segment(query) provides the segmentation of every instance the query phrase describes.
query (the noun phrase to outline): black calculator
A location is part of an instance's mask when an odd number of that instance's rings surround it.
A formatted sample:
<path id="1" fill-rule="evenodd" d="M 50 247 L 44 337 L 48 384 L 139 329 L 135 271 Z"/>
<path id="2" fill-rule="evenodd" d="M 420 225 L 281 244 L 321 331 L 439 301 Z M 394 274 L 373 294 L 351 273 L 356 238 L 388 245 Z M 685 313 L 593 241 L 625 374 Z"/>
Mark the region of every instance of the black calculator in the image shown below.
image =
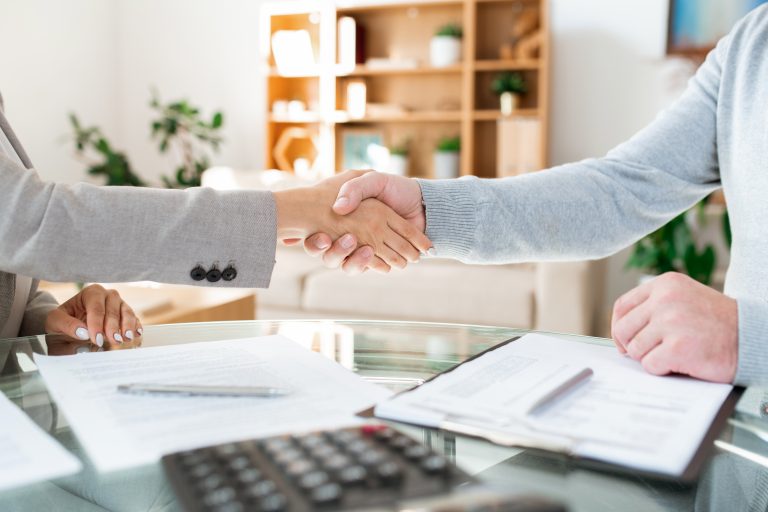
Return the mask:
<path id="1" fill-rule="evenodd" d="M 465 483 L 472 483 L 473 479 L 442 456 L 409 437 L 385 425 L 365 425 L 360 427 L 318 432 L 301 435 L 283 435 L 269 438 L 230 443 L 171 454 L 161 460 L 184 511 L 237 512 L 254 511 L 275 512 L 283 511 L 393 509 L 396 504 L 408 500 L 445 494 Z"/>

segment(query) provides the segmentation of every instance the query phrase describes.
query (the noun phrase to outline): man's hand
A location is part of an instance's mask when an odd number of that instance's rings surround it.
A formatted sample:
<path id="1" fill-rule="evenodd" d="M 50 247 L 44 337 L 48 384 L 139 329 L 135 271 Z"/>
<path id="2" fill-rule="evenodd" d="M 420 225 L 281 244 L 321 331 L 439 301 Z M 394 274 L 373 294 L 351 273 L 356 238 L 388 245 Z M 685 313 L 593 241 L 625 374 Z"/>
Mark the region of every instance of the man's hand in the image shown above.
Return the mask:
<path id="1" fill-rule="evenodd" d="M 658 375 L 674 373 L 684 374 L 704 380 L 727 383 L 732 382 L 736 374 L 738 354 L 738 314 L 736 301 L 682 274 L 676 273 L 666 273 L 628 292 L 616 301 L 613 312 L 612 335 L 619 351 L 640 362 L 648 372 Z"/>
<path id="2" fill-rule="evenodd" d="M 369 172 L 345 182 L 341 187 L 333 207 L 334 211 L 341 215 L 346 215 L 356 210 L 362 201 L 368 198 L 375 198 L 385 203 L 398 214 L 407 220 L 421 232 L 425 232 L 426 220 L 422 200 L 421 189 L 415 180 L 404 177 L 374 172 Z M 326 233 L 317 233 L 307 238 L 304 243 L 306 252 L 314 256 L 322 256 L 324 264 L 331 269 L 341 267 L 346 272 L 352 274 L 363 272 L 369 267 L 379 271 L 374 265 L 373 252 L 370 247 L 365 246 L 358 248 L 356 239 L 342 237 L 334 243 Z"/>

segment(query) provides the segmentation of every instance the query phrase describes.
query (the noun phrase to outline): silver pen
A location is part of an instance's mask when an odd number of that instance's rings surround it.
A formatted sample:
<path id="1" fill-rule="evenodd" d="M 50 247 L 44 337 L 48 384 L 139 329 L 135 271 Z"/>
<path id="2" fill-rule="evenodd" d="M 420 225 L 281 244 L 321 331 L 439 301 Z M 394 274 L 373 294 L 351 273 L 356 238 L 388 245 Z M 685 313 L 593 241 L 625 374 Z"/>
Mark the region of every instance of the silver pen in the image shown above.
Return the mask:
<path id="1" fill-rule="evenodd" d="M 117 385 L 118 392 L 136 394 L 169 394 L 195 396 L 218 396 L 241 397 L 264 397 L 269 398 L 285 396 L 290 394 L 292 390 L 287 388 L 267 386 L 239 386 L 168 384 L 146 383 L 129 383 Z"/>

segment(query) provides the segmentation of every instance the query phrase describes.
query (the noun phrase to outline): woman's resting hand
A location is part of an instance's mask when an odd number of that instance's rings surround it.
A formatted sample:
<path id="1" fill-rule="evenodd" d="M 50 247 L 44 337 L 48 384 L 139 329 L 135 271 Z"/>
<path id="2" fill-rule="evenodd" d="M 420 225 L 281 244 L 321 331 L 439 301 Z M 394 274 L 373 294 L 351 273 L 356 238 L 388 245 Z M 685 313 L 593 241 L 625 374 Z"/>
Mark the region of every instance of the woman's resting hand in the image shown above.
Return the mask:
<path id="1" fill-rule="evenodd" d="M 116 290 L 108 290 L 97 284 L 86 287 L 73 297 L 48 314 L 45 327 L 47 333 L 60 333 L 83 341 L 88 340 L 101 348 L 106 341 L 114 345 L 132 341 L 139 338 L 143 332 L 142 325 L 129 305 L 123 301 Z"/>

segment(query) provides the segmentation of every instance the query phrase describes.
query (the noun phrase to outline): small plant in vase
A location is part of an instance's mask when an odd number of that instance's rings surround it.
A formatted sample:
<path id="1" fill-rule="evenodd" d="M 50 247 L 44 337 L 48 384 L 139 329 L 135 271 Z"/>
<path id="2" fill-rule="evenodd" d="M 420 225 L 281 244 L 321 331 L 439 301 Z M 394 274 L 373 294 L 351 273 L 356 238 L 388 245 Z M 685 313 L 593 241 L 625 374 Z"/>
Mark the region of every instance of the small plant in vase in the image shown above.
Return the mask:
<path id="1" fill-rule="evenodd" d="M 389 149 L 390 156 L 389 161 L 389 167 L 387 171 L 392 174 L 403 176 L 407 176 L 409 163 L 409 142 L 405 140 L 402 144 L 394 146 Z"/>
<path id="2" fill-rule="evenodd" d="M 500 106 L 502 115 L 507 116 L 511 115 L 520 106 L 520 99 L 527 91 L 527 85 L 522 74 L 518 72 L 503 72 L 496 76 L 491 84 L 491 90 L 500 97 Z"/>
<path id="3" fill-rule="evenodd" d="M 446 137 L 439 140 L 433 157 L 434 169 L 434 177 L 437 179 L 448 179 L 457 178 L 459 174 L 460 137 Z"/>
<path id="4" fill-rule="evenodd" d="M 463 34 L 462 27 L 457 24 L 447 24 L 439 28 L 430 42 L 430 61 L 432 66 L 437 67 L 447 67 L 459 63 L 461 59 L 462 41 Z"/>

